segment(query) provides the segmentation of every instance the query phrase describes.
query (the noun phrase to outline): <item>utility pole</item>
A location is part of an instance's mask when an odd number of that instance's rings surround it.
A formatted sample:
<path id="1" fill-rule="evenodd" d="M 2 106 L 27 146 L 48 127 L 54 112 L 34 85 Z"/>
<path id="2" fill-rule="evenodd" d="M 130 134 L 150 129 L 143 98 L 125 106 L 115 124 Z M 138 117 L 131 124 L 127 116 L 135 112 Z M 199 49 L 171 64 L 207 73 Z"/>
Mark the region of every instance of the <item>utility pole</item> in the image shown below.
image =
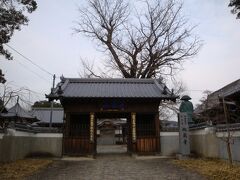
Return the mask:
<path id="1" fill-rule="evenodd" d="M 229 158 L 230 167 L 232 167 L 233 162 L 232 158 L 231 147 L 231 143 L 230 145 L 231 141 L 230 143 L 231 136 L 229 128 L 228 116 L 227 111 L 226 105 L 224 97 L 223 96 L 222 103 L 223 101 L 223 106 L 225 119 L 227 130 L 227 137 L 226 141 L 227 145 L 228 158 Z"/>
<path id="2" fill-rule="evenodd" d="M 53 106 L 54 100 L 52 100 L 51 102 L 51 106 L 50 117 L 50 121 L 49 126 L 51 129 L 52 125 L 52 118 L 53 110 Z M 56 77 L 54 73 L 53 78 L 53 85 L 51 89 L 51 94 L 53 94 L 53 92 L 55 85 L 55 79 Z"/>

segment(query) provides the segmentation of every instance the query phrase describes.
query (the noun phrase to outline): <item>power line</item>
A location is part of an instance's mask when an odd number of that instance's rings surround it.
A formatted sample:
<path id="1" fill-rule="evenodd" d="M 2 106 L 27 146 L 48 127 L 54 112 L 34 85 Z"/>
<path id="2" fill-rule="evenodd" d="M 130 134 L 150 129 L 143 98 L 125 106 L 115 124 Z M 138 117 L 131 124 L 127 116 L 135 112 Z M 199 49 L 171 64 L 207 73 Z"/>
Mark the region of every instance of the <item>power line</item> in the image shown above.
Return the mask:
<path id="1" fill-rule="evenodd" d="M 19 91 L 18 93 L 25 95 L 30 93 L 35 94 L 35 97 L 39 97 L 41 94 L 41 96 L 45 96 L 45 94 L 43 93 L 38 92 L 34 90 L 29 89 L 27 86 L 22 86 L 15 84 L 12 82 L 8 82 L 6 86 L 13 88 L 10 86 L 14 86 L 20 89 L 16 89 Z"/>
<path id="2" fill-rule="evenodd" d="M 20 62 L 18 60 L 15 62 L 17 62 L 23 67 L 28 70 L 32 73 L 34 74 L 43 80 L 44 80 L 49 83 L 50 83 L 49 80 L 46 79 L 37 73 L 31 70 L 31 69 L 24 65 Z"/>
<path id="3" fill-rule="evenodd" d="M 19 88 L 24 88 L 22 89 L 30 92 L 34 94 L 42 95 L 46 96 L 45 95 L 44 93 L 37 92 L 36 90 L 32 90 L 28 87 L 26 86 L 22 86 L 15 84 L 12 82 L 9 83 L 9 84 Z"/>
<path id="4" fill-rule="evenodd" d="M 26 60 L 30 62 L 32 64 L 37 67 L 44 72 L 52 76 L 54 75 L 48 71 L 34 62 L 30 59 L 18 51 L 14 48 L 7 44 L 5 44 L 5 45 L 14 51 L 21 56 Z"/>
<path id="5" fill-rule="evenodd" d="M 26 100 L 22 98 L 19 96 L 19 99 L 23 102 L 31 106 L 33 106 L 31 105 L 35 102 L 27 100 Z"/>

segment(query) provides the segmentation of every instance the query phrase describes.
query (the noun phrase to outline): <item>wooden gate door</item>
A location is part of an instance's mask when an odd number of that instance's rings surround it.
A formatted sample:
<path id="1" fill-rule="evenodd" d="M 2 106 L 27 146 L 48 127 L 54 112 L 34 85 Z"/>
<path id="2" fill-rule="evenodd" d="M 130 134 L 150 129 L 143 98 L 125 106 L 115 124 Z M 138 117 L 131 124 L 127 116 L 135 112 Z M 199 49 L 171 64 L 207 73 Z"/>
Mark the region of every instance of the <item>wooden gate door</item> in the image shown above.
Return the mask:
<path id="1" fill-rule="evenodd" d="M 64 133 L 63 144 L 63 154 L 66 155 L 75 155 L 73 156 L 82 155 L 93 154 L 95 148 L 94 139 L 92 140 L 91 138 L 95 138 L 90 136 L 94 135 L 94 132 L 90 131 L 94 131 L 94 129 L 92 130 L 90 129 L 91 125 L 91 115 L 89 114 L 70 114 L 68 118 L 67 119 L 66 125 Z"/>
<path id="2" fill-rule="evenodd" d="M 159 122 L 158 116 L 155 114 L 137 114 L 136 121 L 136 131 L 137 136 L 136 143 L 136 152 L 140 154 L 157 153 L 160 151 L 160 141 Z"/>

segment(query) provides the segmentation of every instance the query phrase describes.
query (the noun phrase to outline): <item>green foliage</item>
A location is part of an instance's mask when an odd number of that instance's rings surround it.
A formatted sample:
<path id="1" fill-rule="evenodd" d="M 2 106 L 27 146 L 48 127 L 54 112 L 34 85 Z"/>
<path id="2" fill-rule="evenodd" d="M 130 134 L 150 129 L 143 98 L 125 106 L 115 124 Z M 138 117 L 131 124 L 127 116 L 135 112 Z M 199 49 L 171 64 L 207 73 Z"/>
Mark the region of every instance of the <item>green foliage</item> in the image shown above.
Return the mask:
<path id="1" fill-rule="evenodd" d="M 9 60 L 13 59 L 12 55 L 11 54 L 8 50 L 4 49 L 3 45 L 9 42 L 15 30 L 20 30 L 22 24 L 23 25 L 27 25 L 28 21 L 29 21 L 25 14 L 27 14 L 25 12 L 31 13 L 36 10 L 37 6 L 37 4 L 35 0 L 0 0 L 0 55 L 7 57 L 5 58 Z"/>
<path id="2" fill-rule="evenodd" d="M 1 68 L 0 71 L 0 83 L 4 84 L 6 81 L 6 79 L 4 77 L 4 73 L 3 75 Z"/>
<path id="3" fill-rule="evenodd" d="M 234 8 L 230 11 L 234 14 L 238 14 L 237 15 L 238 20 L 240 17 L 240 0 L 230 0 L 229 7 L 233 7 Z"/>
<path id="4" fill-rule="evenodd" d="M 51 107 L 51 103 L 48 101 L 45 100 L 41 101 L 36 101 L 32 107 Z M 62 107 L 60 103 L 54 102 L 53 105 L 53 107 L 57 108 L 58 107 Z"/>
<path id="5" fill-rule="evenodd" d="M 4 105 L 4 101 L 0 98 L 0 113 L 6 113 L 7 111 L 7 110 Z"/>

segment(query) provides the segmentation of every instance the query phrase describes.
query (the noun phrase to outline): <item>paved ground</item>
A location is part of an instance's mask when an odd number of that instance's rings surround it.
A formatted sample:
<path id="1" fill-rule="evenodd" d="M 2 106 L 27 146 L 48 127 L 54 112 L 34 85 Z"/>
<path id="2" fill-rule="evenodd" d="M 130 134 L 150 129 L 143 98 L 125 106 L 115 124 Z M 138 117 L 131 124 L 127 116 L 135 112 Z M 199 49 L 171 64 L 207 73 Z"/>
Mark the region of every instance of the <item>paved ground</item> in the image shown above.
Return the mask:
<path id="1" fill-rule="evenodd" d="M 51 166 L 26 179 L 29 180 L 72 180 L 78 179 L 89 180 L 113 180 L 117 179 L 130 180 L 149 180 L 147 179 L 156 180 L 163 180 L 167 179 L 172 180 L 196 180 L 205 179 L 196 173 L 188 171 L 184 169 L 177 167 L 171 163 L 171 159 L 151 158 L 137 158 L 137 159 L 126 154 L 99 154 L 95 160 L 89 160 L 82 158 L 78 158 L 78 161 L 61 160 L 55 161 Z"/>
<path id="2" fill-rule="evenodd" d="M 116 154 L 126 153 L 127 151 L 127 145 L 97 145 L 97 153 L 100 154 L 114 154 L 118 153 Z"/>

